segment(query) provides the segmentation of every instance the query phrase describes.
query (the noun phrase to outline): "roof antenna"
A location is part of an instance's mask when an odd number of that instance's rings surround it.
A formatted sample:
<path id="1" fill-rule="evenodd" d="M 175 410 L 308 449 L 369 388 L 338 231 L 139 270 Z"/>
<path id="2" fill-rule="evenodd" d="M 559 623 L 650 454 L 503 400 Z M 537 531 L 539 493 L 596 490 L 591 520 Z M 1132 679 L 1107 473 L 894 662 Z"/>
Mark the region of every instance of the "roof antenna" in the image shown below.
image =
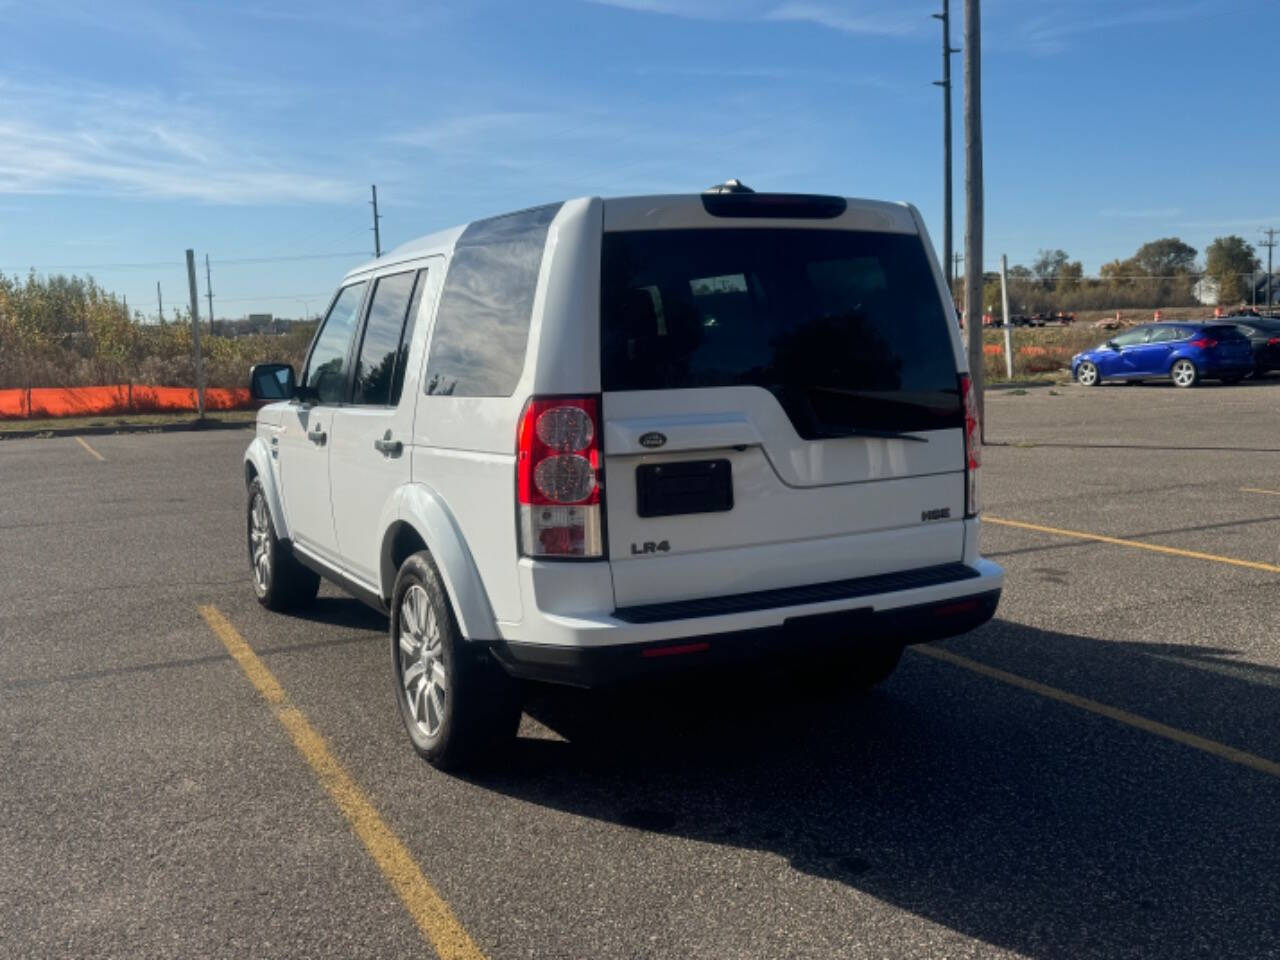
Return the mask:
<path id="1" fill-rule="evenodd" d="M 756 192 L 739 180 L 734 178 L 708 188 L 703 192 L 707 194 L 726 194 L 752 193 Z"/>

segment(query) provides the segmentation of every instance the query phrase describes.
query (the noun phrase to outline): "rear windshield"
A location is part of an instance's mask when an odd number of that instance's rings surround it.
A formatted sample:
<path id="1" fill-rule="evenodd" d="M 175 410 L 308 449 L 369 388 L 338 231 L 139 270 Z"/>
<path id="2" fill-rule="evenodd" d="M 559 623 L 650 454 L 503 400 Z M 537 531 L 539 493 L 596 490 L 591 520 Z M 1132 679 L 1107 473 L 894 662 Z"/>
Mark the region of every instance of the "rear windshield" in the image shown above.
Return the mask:
<path id="1" fill-rule="evenodd" d="M 934 278 L 918 236 L 817 229 L 716 229 L 618 232 L 604 235 L 602 274 L 602 380 L 605 391 L 758 386 L 774 393 L 803 438 L 817 439 L 855 434 L 861 430 L 927 430 L 961 425 L 962 411 L 950 331 Z"/>

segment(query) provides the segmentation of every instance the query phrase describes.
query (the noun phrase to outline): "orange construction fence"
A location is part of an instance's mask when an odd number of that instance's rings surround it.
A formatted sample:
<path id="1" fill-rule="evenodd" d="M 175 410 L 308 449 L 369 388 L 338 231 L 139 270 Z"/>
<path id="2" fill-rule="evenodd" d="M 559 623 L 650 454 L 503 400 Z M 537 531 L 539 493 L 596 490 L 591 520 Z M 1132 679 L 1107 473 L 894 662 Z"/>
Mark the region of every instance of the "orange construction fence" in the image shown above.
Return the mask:
<path id="1" fill-rule="evenodd" d="M 84 416 L 115 414 L 197 411 L 197 396 L 195 388 L 121 384 L 106 386 L 82 387 L 35 387 L 0 390 L 0 419 Z M 225 410 L 251 408 L 254 404 L 247 388 L 206 388 L 205 393 L 205 410 Z"/>
<path id="2" fill-rule="evenodd" d="M 1065 357 L 1071 355 L 1071 349 L 1064 347 L 1049 347 L 1034 345 L 1018 347 L 1016 353 L 1022 356 L 1056 356 Z M 1003 356 L 1004 351 L 1003 346 L 996 344 L 984 344 L 984 354 L 988 356 Z"/>

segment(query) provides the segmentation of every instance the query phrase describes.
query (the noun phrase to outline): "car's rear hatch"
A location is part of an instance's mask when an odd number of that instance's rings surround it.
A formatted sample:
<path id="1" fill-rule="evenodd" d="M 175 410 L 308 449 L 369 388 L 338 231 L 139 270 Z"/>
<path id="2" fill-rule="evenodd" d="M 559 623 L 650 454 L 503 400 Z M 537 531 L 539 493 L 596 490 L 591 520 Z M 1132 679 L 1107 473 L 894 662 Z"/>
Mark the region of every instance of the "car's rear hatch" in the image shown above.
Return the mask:
<path id="1" fill-rule="evenodd" d="M 904 210 L 902 218 L 877 217 L 878 229 L 848 229 L 846 219 L 705 219 L 705 224 L 671 229 L 611 229 L 608 215 L 603 239 L 601 323 L 606 529 L 616 603 L 620 608 L 734 595 L 955 564 L 963 557 L 965 496 L 964 416 L 953 335 L 934 271 L 913 221 Z"/>
<path id="2" fill-rule="evenodd" d="M 1201 336 L 1211 344 L 1206 350 L 1214 360 L 1230 365 L 1245 365 L 1253 361 L 1253 348 L 1251 342 L 1242 330 L 1234 325 L 1223 324 L 1205 327 Z"/>

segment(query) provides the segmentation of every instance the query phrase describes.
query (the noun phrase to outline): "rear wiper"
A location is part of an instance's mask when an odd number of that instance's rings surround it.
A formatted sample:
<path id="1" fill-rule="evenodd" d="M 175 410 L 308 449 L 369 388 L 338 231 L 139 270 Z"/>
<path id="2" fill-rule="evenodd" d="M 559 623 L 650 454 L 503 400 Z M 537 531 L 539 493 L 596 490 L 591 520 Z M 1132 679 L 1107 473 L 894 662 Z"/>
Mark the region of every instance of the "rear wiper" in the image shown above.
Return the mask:
<path id="1" fill-rule="evenodd" d="M 862 437 L 911 441 L 915 442 L 928 443 L 928 438 L 909 433 L 891 430 L 859 428 L 851 428 L 847 430 L 819 429 L 813 433 L 818 439 L 836 439 L 850 437 Z"/>

